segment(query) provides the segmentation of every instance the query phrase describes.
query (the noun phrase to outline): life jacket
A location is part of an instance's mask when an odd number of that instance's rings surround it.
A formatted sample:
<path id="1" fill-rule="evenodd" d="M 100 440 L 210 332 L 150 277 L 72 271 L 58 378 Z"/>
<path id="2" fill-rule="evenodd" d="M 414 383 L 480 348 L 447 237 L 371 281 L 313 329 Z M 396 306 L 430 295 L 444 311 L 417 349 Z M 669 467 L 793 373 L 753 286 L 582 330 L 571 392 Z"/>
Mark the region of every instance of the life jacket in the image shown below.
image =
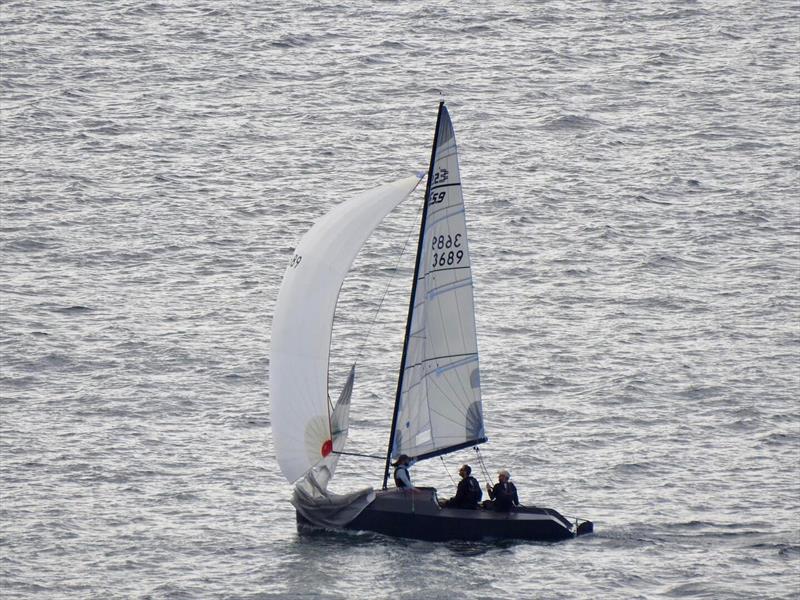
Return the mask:
<path id="1" fill-rule="evenodd" d="M 407 488 L 407 483 L 398 477 L 401 470 L 404 471 L 409 481 L 410 479 L 409 473 L 406 466 L 400 466 L 396 467 L 395 471 L 393 476 L 396 487 L 401 488 Z"/>
<path id="2" fill-rule="evenodd" d="M 510 511 L 514 504 L 514 500 L 517 494 L 515 486 L 512 482 L 508 481 L 504 484 L 500 483 L 496 484 L 493 490 L 494 500 L 494 508 L 498 511 Z"/>
<path id="3" fill-rule="evenodd" d="M 474 477 L 470 476 L 467 479 L 467 487 L 468 489 L 470 502 L 477 505 L 480 501 L 482 497 L 482 491 L 478 482 Z"/>

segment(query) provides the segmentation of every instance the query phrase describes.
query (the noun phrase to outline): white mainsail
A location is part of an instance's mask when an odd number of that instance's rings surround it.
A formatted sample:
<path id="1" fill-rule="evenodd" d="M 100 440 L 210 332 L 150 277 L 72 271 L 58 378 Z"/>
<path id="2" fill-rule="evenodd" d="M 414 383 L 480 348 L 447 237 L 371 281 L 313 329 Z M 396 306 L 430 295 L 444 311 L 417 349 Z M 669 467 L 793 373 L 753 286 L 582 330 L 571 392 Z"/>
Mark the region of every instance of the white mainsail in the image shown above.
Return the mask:
<path id="1" fill-rule="evenodd" d="M 441 104 L 426 197 L 426 214 L 423 218 L 416 281 L 411 306 L 402 371 L 400 377 L 391 448 L 392 458 L 404 454 L 419 459 L 437 455 L 486 441 L 482 412 L 472 277 L 455 135 L 447 109 Z"/>
<path id="2" fill-rule="evenodd" d="M 300 241 L 286 270 L 276 303 L 272 326 L 270 368 L 270 388 L 271 422 L 276 455 L 283 475 L 291 482 L 296 481 L 332 452 L 335 446 L 332 438 L 328 394 L 328 366 L 332 324 L 340 287 L 359 249 L 385 216 L 414 190 L 421 178 L 414 176 L 397 181 L 366 192 L 339 205 L 317 221 Z"/>

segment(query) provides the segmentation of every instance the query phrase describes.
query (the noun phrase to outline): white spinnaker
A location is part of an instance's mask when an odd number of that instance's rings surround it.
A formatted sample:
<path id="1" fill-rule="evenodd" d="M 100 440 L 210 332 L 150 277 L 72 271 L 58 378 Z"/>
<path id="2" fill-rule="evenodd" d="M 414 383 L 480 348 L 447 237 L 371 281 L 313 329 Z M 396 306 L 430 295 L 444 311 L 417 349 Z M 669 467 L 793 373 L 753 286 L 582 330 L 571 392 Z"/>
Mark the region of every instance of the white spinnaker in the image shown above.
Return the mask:
<path id="1" fill-rule="evenodd" d="M 471 269 L 455 136 L 446 107 L 442 106 L 431 177 L 425 229 L 421 246 L 421 256 L 408 344 L 392 450 L 392 457 L 404 454 L 414 457 L 432 456 L 485 441 L 482 411 Z"/>
<path id="2" fill-rule="evenodd" d="M 338 205 L 315 223 L 300 241 L 286 270 L 276 303 L 271 334 L 270 387 L 271 423 L 276 456 L 283 475 L 291 482 L 297 480 L 329 453 L 332 447 L 328 403 L 328 365 L 332 323 L 340 288 L 359 249 L 385 216 L 411 193 L 419 182 L 419 177 L 409 177 L 368 191 Z"/>
<path id="3" fill-rule="evenodd" d="M 355 363 L 351 368 L 349 375 L 338 399 L 330 418 L 331 425 L 332 445 L 333 452 L 318 462 L 313 468 L 306 472 L 305 476 L 297 482 L 296 487 L 301 487 L 306 496 L 312 498 L 324 497 L 328 495 L 327 490 L 328 483 L 333 478 L 340 454 L 344 449 L 346 444 L 349 425 L 349 416 L 351 396 L 353 388 L 355 373 Z"/>

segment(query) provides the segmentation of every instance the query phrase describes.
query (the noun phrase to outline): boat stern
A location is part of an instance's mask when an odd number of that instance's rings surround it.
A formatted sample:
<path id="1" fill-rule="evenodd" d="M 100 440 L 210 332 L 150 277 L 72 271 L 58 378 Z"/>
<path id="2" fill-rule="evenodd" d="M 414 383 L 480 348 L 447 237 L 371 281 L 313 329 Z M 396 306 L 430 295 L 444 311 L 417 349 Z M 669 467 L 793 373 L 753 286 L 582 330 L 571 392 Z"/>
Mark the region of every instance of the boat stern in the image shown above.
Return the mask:
<path id="1" fill-rule="evenodd" d="M 576 526 L 575 535 L 578 536 L 594 533 L 594 525 L 592 521 L 586 520 L 577 520 Z"/>

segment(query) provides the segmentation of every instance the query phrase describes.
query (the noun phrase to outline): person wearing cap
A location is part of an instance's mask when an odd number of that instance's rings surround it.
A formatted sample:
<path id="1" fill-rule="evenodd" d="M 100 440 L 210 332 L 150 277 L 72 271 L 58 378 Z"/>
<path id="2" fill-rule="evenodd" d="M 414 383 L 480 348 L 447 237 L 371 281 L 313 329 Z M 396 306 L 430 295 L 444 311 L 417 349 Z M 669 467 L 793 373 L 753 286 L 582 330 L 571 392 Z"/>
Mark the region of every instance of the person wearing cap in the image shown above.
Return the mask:
<path id="1" fill-rule="evenodd" d="M 507 512 L 511 510 L 512 506 L 519 506 L 519 501 L 517 491 L 515 486 L 510 480 L 510 474 L 507 470 L 503 469 L 498 472 L 498 483 L 491 487 L 487 482 L 487 490 L 492 501 L 491 507 L 496 511 L 503 512 Z"/>
<path id="2" fill-rule="evenodd" d="M 394 474 L 394 479 L 395 483 L 398 488 L 409 488 L 413 487 L 408 469 L 411 465 L 410 459 L 406 454 L 401 454 L 393 465 L 395 467 Z"/>
<path id="3" fill-rule="evenodd" d="M 482 496 L 480 486 L 477 480 L 471 476 L 471 467 L 465 463 L 458 471 L 462 478 L 458 484 L 456 495 L 442 504 L 443 507 L 469 509 L 477 509 Z"/>

